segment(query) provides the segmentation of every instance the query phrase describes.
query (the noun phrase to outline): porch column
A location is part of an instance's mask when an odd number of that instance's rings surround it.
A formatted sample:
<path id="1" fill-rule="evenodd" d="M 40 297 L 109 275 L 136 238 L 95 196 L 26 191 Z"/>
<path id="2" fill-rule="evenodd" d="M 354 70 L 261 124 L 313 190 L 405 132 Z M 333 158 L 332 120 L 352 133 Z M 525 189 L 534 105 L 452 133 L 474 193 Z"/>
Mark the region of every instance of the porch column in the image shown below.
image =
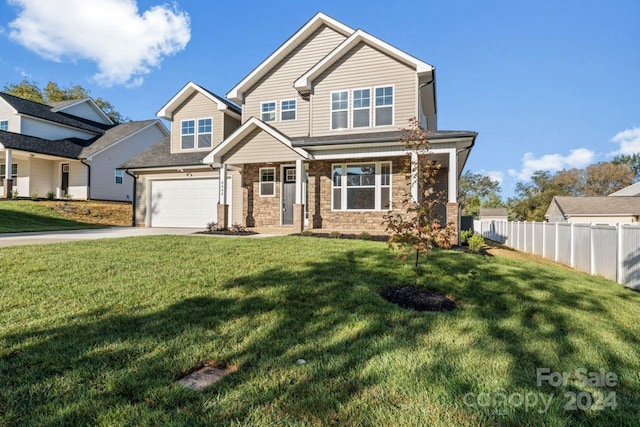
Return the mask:
<path id="1" fill-rule="evenodd" d="M 448 202 L 446 206 L 446 223 L 454 223 L 455 234 L 452 239 L 452 244 L 459 245 L 460 215 L 459 204 L 457 200 L 457 196 L 458 176 L 457 172 L 458 166 L 456 149 L 454 148 L 449 151 L 448 183 Z"/>
<path id="2" fill-rule="evenodd" d="M 417 152 L 411 152 L 411 194 L 413 202 L 419 202 L 419 182 L 418 178 L 419 158 Z"/>
<path id="3" fill-rule="evenodd" d="M 3 193 L 3 197 L 7 199 L 11 197 L 11 193 L 13 185 L 12 174 L 12 150 L 6 148 L 5 155 L 5 171 Z"/>
<path id="4" fill-rule="evenodd" d="M 293 207 L 294 225 L 294 232 L 301 233 L 304 229 L 304 215 L 303 192 L 303 187 L 304 171 L 302 159 L 296 159 L 296 175 L 295 202 Z"/>
<path id="5" fill-rule="evenodd" d="M 217 226 L 218 230 L 224 230 L 228 228 L 229 224 L 229 216 L 227 198 L 227 164 L 223 163 L 220 168 L 219 175 L 219 202 L 217 206 L 217 218 L 218 224 Z"/>

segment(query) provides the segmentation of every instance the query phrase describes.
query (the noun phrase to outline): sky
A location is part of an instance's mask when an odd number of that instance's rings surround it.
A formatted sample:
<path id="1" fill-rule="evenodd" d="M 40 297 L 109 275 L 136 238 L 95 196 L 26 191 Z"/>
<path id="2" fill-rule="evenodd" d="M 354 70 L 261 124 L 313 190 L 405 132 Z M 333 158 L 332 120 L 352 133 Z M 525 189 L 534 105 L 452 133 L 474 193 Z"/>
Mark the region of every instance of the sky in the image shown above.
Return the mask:
<path id="1" fill-rule="evenodd" d="M 50 80 L 64 87 L 78 84 L 90 90 L 91 95 L 109 100 L 124 116 L 134 120 L 151 119 L 189 80 L 223 96 L 319 10 L 355 29 L 359 28 L 437 67 L 438 126 L 439 130 L 473 130 L 479 134 L 464 170 L 487 174 L 501 182 L 503 198 L 513 197 L 516 182 L 529 180 L 535 170 L 555 171 L 610 160 L 617 154 L 640 153 L 640 0 L 562 0 L 526 1 L 518 0 L 376 1 L 237 1 L 233 2 L 178 0 L 172 3 L 159 0 L 0 0 L 0 87 L 27 79 L 43 87 Z"/>

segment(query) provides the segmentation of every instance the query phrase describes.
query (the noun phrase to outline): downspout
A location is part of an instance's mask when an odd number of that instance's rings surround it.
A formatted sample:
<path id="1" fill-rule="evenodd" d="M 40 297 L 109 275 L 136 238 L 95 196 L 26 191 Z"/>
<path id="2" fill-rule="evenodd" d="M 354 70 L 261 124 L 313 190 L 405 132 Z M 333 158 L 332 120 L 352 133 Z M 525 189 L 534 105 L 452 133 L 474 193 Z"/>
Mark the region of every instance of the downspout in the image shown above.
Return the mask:
<path id="1" fill-rule="evenodd" d="M 133 186 L 132 207 L 132 221 L 131 226 L 134 227 L 136 226 L 136 221 L 135 223 L 136 215 L 136 211 L 137 189 L 137 181 L 136 176 L 130 173 L 128 169 L 127 170 L 126 168 L 125 173 L 133 178 Z"/>
<path id="2" fill-rule="evenodd" d="M 88 163 L 84 163 L 86 159 L 80 159 L 80 162 L 87 167 L 87 200 L 90 200 L 91 180 L 91 167 Z"/>

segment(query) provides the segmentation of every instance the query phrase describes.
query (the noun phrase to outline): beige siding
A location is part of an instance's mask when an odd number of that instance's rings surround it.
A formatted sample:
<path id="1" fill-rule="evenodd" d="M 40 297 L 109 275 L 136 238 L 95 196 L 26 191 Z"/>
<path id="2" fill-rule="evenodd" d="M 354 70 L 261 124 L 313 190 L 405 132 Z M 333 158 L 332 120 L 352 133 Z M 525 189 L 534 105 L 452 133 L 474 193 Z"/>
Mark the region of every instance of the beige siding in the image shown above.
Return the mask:
<path id="1" fill-rule="evenodd" d="M 213 101 L 202 94 L 197 92 L 186 100 L 182 105 L 178 107 L 174 113 L 171 129 L 171 153 L 184 152 L 181 148 L 181 140 L 180 136 L 181 130 L 181 120 L 213 118 L 213 138 L 212 145 L 214 146 L 220 143 L 224 139 L 223 132 L 223 119 L 224 113 L 218 110 L 218 105 Z M 211 148 L 199 150 L 204 152 L 211 151 Z M 196 132 L 197 130 L 197 120 L 196 122 Z M 199 151 L 197 150 L 187 150 L 190 151 Z"/>
<path id="2" fill-rule="evenodd" d="M 407 126 L 409 118 L 418 116 L 417 97 L 417 77 L 414 69 L 394 59 L 364 43 L 360 43 L 350 52 L 327 69 L 314 83 L 314 93 L 312 97 L 313 120 L 312 127 L 312 136 L 316 136 L 396 130 Z M 330 96 L 332 91 L 349 90 L 350 94 L 349 100 L 351 104 L 351 89 L 371 88 L 371 125 L 374 125 L 374 111 L 375 97 L 374 88 L 381 86 L 394 86 L 394 125 L 340 130 L 331 130 Z M 351 115 L 348 122 L 351 127 Z"/>
<path id="3" fill-rule="evenodd" d="M 52 183 L 51 178 L 53 171 L 53 161 L 33 158 L 31 160 L 29 194 L 37 193 L 39 197 L 46 198 L 48 191 L 54 191 L 54 186 Z"/>
<path id="4" fill-rule="evenodd" d="M 8 120 L 8 130 L 15 133 L 19 133 L 20 129 L 20 118 L 13 110 L 4 100 L 0 100 L 0 121 Z"/>
<path id="5" fill-rule="evenodd" d="M 228 115 L 224 115 L 224 133 L 223 138 L 225 139 L 230 135 L 237 129 L 239 128 L 241 124 L 240 120 L 232 117 Z"/>
<path id="6" fill-rule="evenodd" d="M 262 130 L 256 129 L 233 147 L 224 157 L 224 161 L 230 164 L 245 164 L 278 161 L 293 161 L 302 157 L 294 151 Z"/>
<path id="7" fill-rule="evenodd" d="M 257 82 L 255 86 L 246 93 L 243 108 L 243 123 L 252 116 L 260 118 L 260 112 L 261 102 L 276 101 L 276 121 L 268 123 L 291 137 L 308 135 L 309 129 L 309 102 L 302 99 L 298 93 L 293 87 L 293 82 L 319 61 L 344 40 L 344 36 L 323 25 L 295 49 L 282 61 L 261 79 Z M 297 109 L 296 120 L 286 121 L 280 121 L 280 100 L 297 100 Z"/>

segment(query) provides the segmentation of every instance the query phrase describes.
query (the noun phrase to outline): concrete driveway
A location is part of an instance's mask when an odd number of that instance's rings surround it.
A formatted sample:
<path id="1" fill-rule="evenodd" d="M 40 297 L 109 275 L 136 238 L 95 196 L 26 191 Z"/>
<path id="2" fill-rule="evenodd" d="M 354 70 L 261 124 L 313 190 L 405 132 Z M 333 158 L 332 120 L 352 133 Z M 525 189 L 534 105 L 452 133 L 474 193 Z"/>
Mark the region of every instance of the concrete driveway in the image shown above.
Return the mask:
<path id="1" fill-rule="evenodd" d="M 193 234 L 203 229 L 181 228 L 154 228 L 132 227 L 109 227 L 111 228 L 62 231 L 31 232 L 19 233 L 0 233 L 0 247 L 39 244 L 43 244 L 109 238 L 114 238 L 157 235 L 182 235 Z"/>

